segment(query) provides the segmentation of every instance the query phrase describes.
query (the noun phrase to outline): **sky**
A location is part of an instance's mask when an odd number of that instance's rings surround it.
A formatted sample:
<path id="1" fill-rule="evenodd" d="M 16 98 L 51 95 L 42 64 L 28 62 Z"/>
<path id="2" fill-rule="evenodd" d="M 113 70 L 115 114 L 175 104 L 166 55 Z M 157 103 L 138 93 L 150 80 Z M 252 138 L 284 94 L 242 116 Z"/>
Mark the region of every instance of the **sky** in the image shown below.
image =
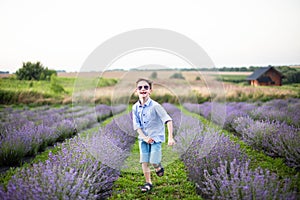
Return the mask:
<path id="1" fill-rule="evenodd" d="M 12 73 L 21 68 L 23 62 L 40 62 L 46 67 L 57 70 L 65 70 L 69 72 L 79 71 L 87 58 L 98 46 L 113 37 L 128 31 L 145 28 L 154 28 L 171 30 L 186 36 L 201 46 L 212 60 L 216 67 L 228 67 L 280 65 L 300 65 L 300 0 L 294 0 L 202 0 L 155 0 L 149 1 L 135 0 L 85 1 L 67 0 L 0 0 L 0 71 L 8 71 Z M 142 57 L 141 52 L 129 54 L 113 63 L 120 68 L 137 63 L 141 65 L 151 64 L 180 65 L 180 59 L 176 58 L 172 59 L 172 55 L 160 54 L 156 52 L 146 51 Z"/>

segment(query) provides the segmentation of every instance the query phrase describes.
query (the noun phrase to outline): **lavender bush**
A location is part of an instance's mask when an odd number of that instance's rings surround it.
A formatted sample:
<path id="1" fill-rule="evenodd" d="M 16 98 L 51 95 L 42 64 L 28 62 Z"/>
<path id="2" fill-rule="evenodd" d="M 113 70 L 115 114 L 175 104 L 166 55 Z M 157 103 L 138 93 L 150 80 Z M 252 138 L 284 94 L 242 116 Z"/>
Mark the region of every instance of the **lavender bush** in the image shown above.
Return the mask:
<path id="1" fill-rule="evenodd" d="M 196 136 L 188 148 L 180 148 L 185 145 L 184 137 L 176 137 L 177 145 L 176 149 L 185 149 L 185 152 L 180 156 L 185 165 L 189 173 L 189 178 L 195 183 L 199 193 L 205 198 L 214 199 L 272 199 L 275 197 L 278 199 L 297 199 L 298 196 L 297 189 L 292 187 L 291 179 L 282 180 L 275 174 L 271 174 L 269 171 L 258 168 L 253 170 L 249 169 L 250 162 L 246 154 L 240 149 L 239 145 L 231 141 L 228 136 L 226 136 L 211 128 L 200 126 L 196 123 L 192 125 L 193 120 L 183 114 L 181 118 L 183 122 L 186 116 L 191 124 L 184 129 L 183 135 L 191 135 L 188 131 L 189 127 L 193 132 L 197 132 L 197 137 Z M 175 114 L 180 114 L 180 112 L 172 112 Z M 199 127 L 197 131 L 195 127 Z"/>
<path id="2" fill-rule="evenodd" d="M 257 120 L 261 120 L 278 121 L 287 123 L 289 125 L 300 127 L 300 99 L 289 99 L 285 100 L 281 99 L 277 99 L 269 102 L 264 103 L 263 105 L 254 110 L 249 113 L 252 118 Z"/>
<path id="3" fill-rule="evenodd" d="M 226 116 L 225 129 L 227 123 L 230 127 L 230 125 L 232 118 L 240 116 L 250 115 L 253 119 L 260 120 L 265 120 L 285 122 L 289 125 L 292 125 L 298 127 L 300 126 L 300 115 L 298 114 L 300 111 L 300 99 L 275 99 L 265 103 L 256 102 L 258 103 L 234 102 L 229 102 L 225 105 L 226 107 Z M 218 103 L 214 102 L 206 102 L 202 104 L 198 104 L 184 103 L 183 105 L 186 109 L 190 111 L 201 115 L 210 120 L 212 111 L 212 106 L 218 106 Z M 219 121 L 214 121 L 217 123 Z"/>
<path id="4" fill-rule="evenodd" d="M 119 169 L 109 166 L 110 163 L 118 163 L 121 167 L 122 161 L 126 158 L 126 154 L 122 154 L 130 149 L 130 146 L 136 141 L 132 137 L 128 137 L 133 131 L 129 114 L 127 114 L 115 119 L 105 127 L 87 137 L 76 137 L 60 145 L 61 150 L 57 155 L 49 154 L 49 159 L 44 163 L 39 163 L 25 169 L 18 171 L 9 182 L 6 189 L 0 187 L 0 197 L 4 199 L 105 199 L 110 196 L 113 184 L 118 177 L 120 173 Z M 95 142 L 105 138 L 105 142 L 99 144 Z M 114 151 L 115 146 L 124 151 Z M 121 130 L 117 122 L 124 124 Z M 95 153 L 90 150 L 100 150 Z M 101 157 L 96 157 L 98 152 Z"/>
<path id="5" fill-rule="evenodd" d="M 202 104 L 186 103 L 183 104 L 184 108 L 185 108 L 189 111 L 194 113 L 199 114 L 205 117 L 205 118 L 209 118 L 211 111 L 211 102 L 206 102 Z"/>
<path id="6" fill-rule="evenodd" d="M 267 121 L 260 121 L 254 120 L 249 117 L 240 117 L 235 119 L 233 125 L 235 128 L 235 130 L 241 134 L 243 140 L 248 144 L 258 150 L 263 150 L 267 154 L 273 157 L 280 157 L 284 158 L 288 166 L 294 167 L 299 170 L 300 168 L 300 147 L 299 143 L 300 139 L 300 128 L 293 127 L 288 125 L 284 122 L 265 120 Z"/>
<path id="7" fill-rule="evenodd" d="M 221 125 L 226 129 L 232 131 L 234 130 L 231 125 L 234 119 L 239 116 L 247 116 L 250 111 L 257 108 L 257 105 L 249 103 L 241 102 L 236 102 L 238 103 L 232 102 L 226 104 L 226 105 L 214 102 L 215 103 L 208 102 L 206 102 L 202 104 L 198 104 L 184 103 L 183 105 L 188 111 L 199 114 L 219 125 Z M 213 112 L 215 116 L 212 116 L 212 105 L 217 111 L 219 106 L 220 110 L 224 109 L 226 109 L 226 113 Z M 226 114 L 224 115 L 221 114 Z"/>
<path id="8" fill-rule="evenodd" d="M 94 108 L 90 107 L 81 107 L 72 109 L 68 107 L 58 108 L 60 109 L 54 108 L 44 107 L 34 110 L 23 110 L 25 111 L 17 110 L 5 109 L 1 112 L 0 153 L 0 166 L 11 166 L 19 163 L 24 156 L 29 155 L 35 155 L 38 151 L 42 151 L 48 146 L 53 144 L 58 141 L 62 141 L 74 135 L 78 131 L 89 128 L 99 120 L 112 115 L 112 108 L 115 109 L 115 112 L 120 112 L 126 109 L 126 106 L 121 105 L 114 108 L 106 105 L 98 105 Z"/>
<path id="9" fill-rule="evenodd" d="M 252 171 L 249 167 L 249 161 L 245 162 L 238 162 L 235 158 L 231 162 L 225 161 L 220 161 L 219 167 L 213 169 L 211 173 L 207 170 L 204 170 L 204 176 L 205 180 L 203 183 L 205 186 L 202 191 L 205 196 L 209 196 L 213 199 L 297 199 L 296 189 L 291 186 L 291 179 L 286 179 L 280 182 L 275 173 L 271 173 L 267 170 L 262 170 L 260 167 Z"/>
<path id="10" fill-rule="evenodd" d="M 121 169 L 122 165 L 126 158 L 130 155 L 131 147 L 136 140 L 136 136 L 130 118 L 130 114 L 126 114 L 114 119 L 108 124 L 104 127 L 100 129 L 97 133 L 90 135 L 88 140 L 86 142 L 86 147 L 89 151 L 97 160 L 101 161 L 101 163 L 116 169 Z"/>
<path id="11" fill-rule="evenodd" d="M 65 144 L 61 146 L 62 150 L 58 155 L 49 154 L 49 159 L 44 163 L 35 164 L 31 167 L 20 171 L 10 180 L 7 186 L 7 191 L 0 189 L 0 196 L 4 199 L 95 199 L 99 197 L 106 197 L 109 195 L 113 182 L 117 179 L 119 172 L 106 166 L 101 164 L 87 153 L 83 142 L 76 138 L 67 145 Z"/>
<path id="12" fill-rule="evenodd" d="M 224 127 L 226 129 L 233 132 L 244 140 L 251 146 L 258 150 L 262 150 L 272 157 L 281 157 L 285 159 L 288 166 L 295 167 L 299 170 L 300 165 L 299 134 L 299 125 L 300 99 L 288 99 L 286 100 L 273 100 L 269 102 L 252 104 L 240 102 L 236 103 L 236 102 L 227 103 L 226 108 L 227 112 Z M 193 113 L 198 109 L 203 110 L 207 113 L 207 109 L 211 109 L 210 107 L 203 109 L 204 105 L 190 104 L 184 104 L 184 107 Z M 209 117 L 212 111 L 204 116 Z M 211 102 L 206 104 L 211 106 Z M 214 121 L 218 124 L 220 122 Z"/>
<path id="13" fill-rule="evenodd" d="M 203 154 L 201 146 L 205 146 L 204 137 L 198 139 L 194 141 L 192 145 L 186 153 L 182 157 L 182 159 L 189 171 L 189 177 L 195 182 L 197 187 L 200 192 L 202 192 L 202 189 L 206 186 L 202 183 L 205 181 L 204 172 L 205 170 L 211 173 L 214 169 L 218 168 L 221 161 L 227 161 L 229 162 L 236 158 L 238 162 L 244 162 L 247 157 L 244 153 L 242 153 L 238 145 L 233 143 L 227 136 L 221 135 L 217 132 L 212 129 L 204 133 L 212 135 L 215 141 L 210 141 L 213 142 L 217 141 L 215 145 L 210 147 L 209 151 L 206 152 L 206 154 Z"/>

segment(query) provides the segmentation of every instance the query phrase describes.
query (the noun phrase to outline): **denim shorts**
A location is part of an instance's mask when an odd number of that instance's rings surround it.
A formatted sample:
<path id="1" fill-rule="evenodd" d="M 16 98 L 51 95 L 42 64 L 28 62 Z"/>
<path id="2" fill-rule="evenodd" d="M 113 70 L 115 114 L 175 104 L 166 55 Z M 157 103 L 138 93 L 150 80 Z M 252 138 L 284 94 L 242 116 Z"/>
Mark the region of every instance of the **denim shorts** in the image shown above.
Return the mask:
<path id="1" fill-rule="evenodd" d="M 159 164 L 161 163 L 162 155 L 161 146 L 161 142 L 154 142 L 153 144 L 149 144 L 144 141 L 140 140 L 139 140 L 140 158 L 140 163 L 146 162 L 147 163 L 155 164 Z"/>

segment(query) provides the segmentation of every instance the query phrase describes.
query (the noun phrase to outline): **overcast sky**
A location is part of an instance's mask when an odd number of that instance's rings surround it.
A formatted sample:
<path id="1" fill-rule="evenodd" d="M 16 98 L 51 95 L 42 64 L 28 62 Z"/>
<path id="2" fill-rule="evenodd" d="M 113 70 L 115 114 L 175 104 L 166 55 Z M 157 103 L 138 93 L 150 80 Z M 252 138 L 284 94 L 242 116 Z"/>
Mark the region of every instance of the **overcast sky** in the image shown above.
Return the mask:
<path id="1" fill-rule="evenodd" d="M 0 71 L 14 72 L 21 67 L 23 62 L 29 61 L 34 62 L 39 61 L 46 67 L 58 70 L 79 71 L 85 60 L 93 50 L 110 38 L 127 31 L 143 28 L 156 28 L 172 30 L 184 35 L 194 41 L 204 49 L 217 67 L 246 66 L 287 65 L 300 64 L 300 0 L 212 0 L 208 1 L 192 0 L 154 0 L 150 1 L 134 0 L 85 1 L 65 0 L 0 0 Z M 143 65 L 154 63 L 159 64 L 157 60 L 151 61 L 144 56 Z M 126 65 L 142 56 L 132 56 L 131 61 L 123 61 Z M 171 59 L 166 55 L 160 55 L 166 59 Z M 147 57 L 153 59 L 153 54 Z"/>

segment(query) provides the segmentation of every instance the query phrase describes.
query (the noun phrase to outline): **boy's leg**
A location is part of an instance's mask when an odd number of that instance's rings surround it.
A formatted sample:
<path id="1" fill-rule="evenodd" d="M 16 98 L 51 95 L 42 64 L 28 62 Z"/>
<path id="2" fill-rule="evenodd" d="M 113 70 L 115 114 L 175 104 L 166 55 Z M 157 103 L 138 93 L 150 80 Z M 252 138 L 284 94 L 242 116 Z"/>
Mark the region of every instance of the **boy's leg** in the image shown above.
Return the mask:
<path id="1" fill-rule="evenodd" d="M 158 176 L 163 176 L 164 172 L 164 168 L 161 166 L 162 152 L 161 147 L 161 143 L 154 143 L 153 145 L 152 143 L 150 157 L 150 162 L 153 166 L 155 168 L 155 172 L 156 172 Z"/>
<path id="2" fill-rule="evenodd" d="M 146 181 L 146 183 L 148 183 L 152 184 L 151 179 L 149 163 L 150 157 L 150 145 L 143 141 L 139 141 L 140 157 L 140 163 L 142 164 L 142 168 Z"/>
<path id="3" fill-rule="evenodd" d="M 155 169 L 156 174 L 160 177 L 164 175 L 164 168 L 160 165 L 162 164 L 153 164 L 153 166 Z"/>
<path id="4" fill-rule="evenodd" d="M 162 167 L 161 164 L 152 164 L 155 170 L 155 171 L 159 171 Z"/>
<path id="5" fill-rule="evenodd" d="M 152 184 L 151 177 L 150 167 L 149 167 L 148 163 L 143 162 L 142 165 L 142 167 L 145 178 L 146 183 L 148 183 Z"/>

